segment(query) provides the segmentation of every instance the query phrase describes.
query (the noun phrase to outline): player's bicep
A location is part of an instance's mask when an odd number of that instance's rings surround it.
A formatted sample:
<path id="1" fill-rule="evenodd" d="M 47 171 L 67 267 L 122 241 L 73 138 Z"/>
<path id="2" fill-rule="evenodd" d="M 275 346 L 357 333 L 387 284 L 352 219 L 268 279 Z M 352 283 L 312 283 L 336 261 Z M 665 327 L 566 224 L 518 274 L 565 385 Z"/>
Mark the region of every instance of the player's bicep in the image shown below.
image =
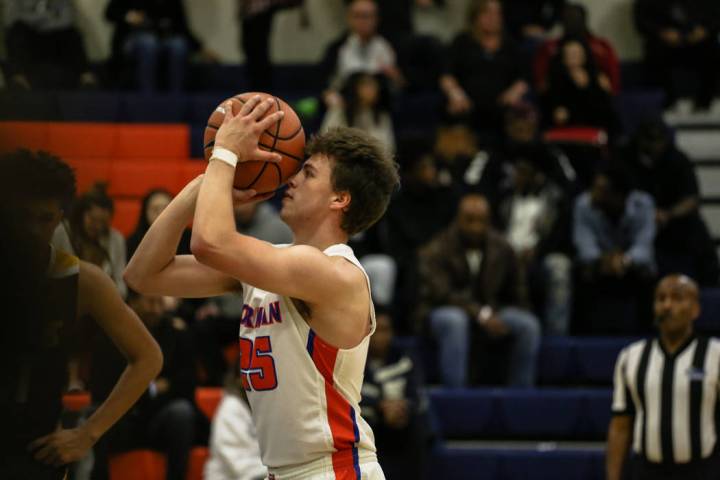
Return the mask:
<path id="1" fill-rule="evenodd" d="M 201 298 L 221 295 L 240 290 L 241 286 L 240 282 L 231 276 L 201 263 L 192 255 L 177 255 L 162 271 L 147 279 L 134 279 L 129 281 L 129 287 L 144 294 L 153 295 L 165 295 L 186 298 Z"/>
<path id="2" fill-rule="evenodd" d="M 114 283 L 105 273 L 95 266 L 81 261 L 80 268 L 79 293 L 79 313 L 83 316 L 88 316 L 96 322 L 108 336 L 128 361 L 133 361 L 150 354 L 160 355 L 159 347 L 137 316 L 125 303 L 119 294 Z"/>

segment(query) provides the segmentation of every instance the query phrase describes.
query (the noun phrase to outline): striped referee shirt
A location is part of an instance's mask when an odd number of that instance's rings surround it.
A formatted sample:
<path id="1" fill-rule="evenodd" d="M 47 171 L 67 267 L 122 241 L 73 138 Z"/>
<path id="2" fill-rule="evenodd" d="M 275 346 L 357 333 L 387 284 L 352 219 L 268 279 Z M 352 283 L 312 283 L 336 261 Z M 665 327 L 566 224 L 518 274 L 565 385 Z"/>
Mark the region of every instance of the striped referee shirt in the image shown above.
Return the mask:
<path id="1" fill-rule="evenodd" d="M 712 454 L 716 443 L 715 410 L 718 398 L 720 366 L 720 340 L 692 336 L 673 355 L 666 352 L 658 338 L 638 341 L 624 348 L 618 356 L 614 376 L 613 415 L 634 415 L 633 451 L 650 462 L 680 464 L 707 458 Z"/>

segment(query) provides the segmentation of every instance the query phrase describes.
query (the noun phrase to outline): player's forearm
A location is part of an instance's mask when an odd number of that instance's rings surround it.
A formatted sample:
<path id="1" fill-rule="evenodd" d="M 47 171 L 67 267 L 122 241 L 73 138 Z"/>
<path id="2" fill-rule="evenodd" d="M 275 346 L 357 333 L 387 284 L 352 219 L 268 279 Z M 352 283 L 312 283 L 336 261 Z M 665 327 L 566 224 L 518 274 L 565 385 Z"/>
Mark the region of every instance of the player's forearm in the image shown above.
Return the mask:
<path id="1" fill-rule="evenodd" d="M 82 427 L 86 430 L 94 442 L 100 437 L 126 413 L 144 392 L 150 383 L 160 372 L 162 365 L 162 354 L 157 344 L 153 342 L 154 347 L 145 349 L 145 354 L 132 362 L 131 360 L 108 397 Z"/>
<path id="2" fill-rule="evenodd" d="M 192 218 L 201 181 L 200 176 L 190 183 L 178 194 L 150 227 L 137 248 L 135 253 L 128 264 L 124 274 L 125 281 L 133 289 L 142 291 L 142 283 L 151 281 L 153 276 L 161 272 L 174 258 L 183 233 Z"/>
<path id="3" fill-rule="evenodd" d="M 191 248 L 198 260 L 202 262 L 203 254 L 209 250 L 222 245 L 228 236 L 233 236 L 237 234 L 234 217 L 232 195 L 234 175 L 234 168 L 221 161 L 214 160 L 209 163 L 198 197 L 193 226 Z"/>
<path id="4" fill-rule="evenodd" d="M 620 427 L 616 421 L 611 421 L 608 436 L 606 464 L 606 480 L 620 480 L 624 463 L 630 444 L 631 436 L 629 428 Z"/>

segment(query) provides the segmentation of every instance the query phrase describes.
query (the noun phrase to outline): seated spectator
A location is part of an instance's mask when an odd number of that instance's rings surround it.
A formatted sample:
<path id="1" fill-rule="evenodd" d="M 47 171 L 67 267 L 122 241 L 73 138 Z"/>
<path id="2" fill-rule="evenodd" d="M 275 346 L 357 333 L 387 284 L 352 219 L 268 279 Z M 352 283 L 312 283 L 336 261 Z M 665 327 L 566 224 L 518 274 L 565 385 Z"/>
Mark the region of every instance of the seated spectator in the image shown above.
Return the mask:
<path id="1" fill-rule="evenodd" d="M 414 361 L 413 356 L 393 342 L 393 322 L 388 313 L 381 309 L 376 309 L 376 329 L 370 342 L 363 386 L 361 407 L 363 416 L 373 429 L 377 449 L 381 452 L 380 460 L 383 471 L 387 478 L 404 478 L 421 479 L 426 477 L 431 436 L 431 429 L 428 416 L 428 402 L 423 389 L 423 377 L 420 365 Z"/>
<path id="2" fill-rule="evenodd" d="M 354 0 L 347 6 L 347 15 L 348 31 L 328 46 L 321 64 L 321 69 L 324 77 L 328 79 L 328 88 L 323 94 L 323 99 L 327 107 L 333 107 L 341 104 L 342 98 L 340 92 L 351 74 L 358 72 L 373 74 L 381 74 L 386 77 L 391 87 L 398 88 L 405 82 L 397 66 L 395 51 L 388 41 L 377 33 L 378 19 L 377 6 L 375 0 Z"/>
<path id="3" fill-rule="evenodd" d="M 142 0 L 110 0 L 105 11 L 106 19 L 115 25 L 112 43 L 112 63 L 124 72 L 134 73 L 135 86 L 142 92 L 149 93 L 158 89 L 159 65 L 167 65 L 164 77 L 169 91 L 176 93 L 184 90 L 187 59 L 191 51 L 199 52 L 199 56 L 212 62 L 216 60 L 216 55 L 203 47 L 189 29 L 182 0 L 157 0 L 150 2 Z"/>
<path id="4" fill-rule="evenodd" d="M 598 70 L 604 74 L 608 79 L 612 88 L 612 94 L 617 95 L 620 91 L 620 63 L 617 53 L 609 41 L 591 32 L 587 23 L 587 10 L 583 5 L 575 3 L 567 3 L 562 14 L 562 34 L 560 38 L 548 40 L 539 47 L 534 57 L 533 66 L 533 73 L 535 88 L 540 92 L 544 92 L 547 88 L 548 73 L 552 60 L 558 53 L 560 40 L 566 37 L 579 38 L 583 39 L 589 47 Z"/>
<path id="5" fill-rule="evenodd" d="M 552 62 L 546 90 L 543 96 L 544 112 L 548 126 L 553 127 L 578 126 L 588 126 L 602 129 L 611 134 L 618 133 L 619 121 L 614 108 L 609 80 L 604 74 L 598 71 L 588 45 L 580 38 L 566 37 L 559 43 L 558 52 Z"/>
<path id="6" fill-rule="evenodd" d="M 107 184 L 97 183 L 87 192 L 78 198 L 72 208 L 68 220 L 61 223 L 55 231 L 53 238 L 53 243 L 56 247 L 76 255 L 81 259 L 98 266 L 113 279 L 122 297 L 126 296 L 127 288 L 123 278 L 123 273 L 127 262 L 125 240 L 121 233 L 111 226 L 112 217 L 114 212 L 114 205 L 112 199 L 106 193 Z"/>
<path id="7" fill-rule="evenodd" d="M 395 319 L 408 319 L 411 312 L 406 310 L 416 301 L 417 289 L 417 251 L 427 240 L 446 227 L 451 220 L 456 209 L 457 196 L 452 187 L 439 184 L 437 168 L 428 143 L 417 139 L 404 139 L 400 145 L 399 153 L 400 173 L 403 180 L 403 185 L 391 202 L 385 215 L 376 228 L 387 228 L 387 251 L 397 262 L 398 288 L 396 292 L 396 304 L 401 307 L 395 314 Z M 415 330 L 415 325 L 403 325 L 403 330 Z"/>
<path id="8" fill-rule="evenodd" d="M 443 383 L 450 387 L 462 387 L 468 384 L 468 367 L 477 363 L 471 360 L 471 348 L 477 337 L 475 331 L 480 330 L 492 341 L 506 338 L 510 340 L 509 360 L 504 383 L 511 386 L 528 387 L 534 385 L 537 354 L 541 336 L 539 323 L 536 317 L 526 309 L 526 288 L 512 247 L 502 236 L 490 227 L 490 206 L 485 198 L 476 194 L 468 194 L 462 198 L 453 224 L 438 235 L 422 249 L 419 255 L 420 285 L 417 320 L 428 324 L 427 333 L 438 341 L 439 363 Z M 487 361 L 493 365 L 504 363 Z"/>
<path id="9" fill-rule="evenodd" d="M 503 6 L 508 32 L 517 42 L 534 44 L 542 40 L 560 19 L 563 9 L 564 0 L 505 0 Z"/>
<path id="10" fill-rule="evenodd" d="M 267 476 L 267 468 L 263 465 L 256 430 L 252 420 L 251 413 L 247 398 L 242 386 L 238 368 L 234 368 L 232 373 L 227 376 L 223 391 L 223 396 L 212 422 L 209 446 L 210 456 L 204 467 L 203 476 L 204 480 L 264 480 Z"/>
<path id="11" fill-rule="evenodd" d="M 107 436 L 96 444 L 93 471 L 91 478 L 95 480 L 108 478 L 107 457 L 113 452 L 141 448 L 155 448 L 167 454 L 167 480 L 184 480 L 190 451 L 195 439 L 196 410 L 194 406 L 195 370 L 193 339 L 184 321 L 169 314 L 166 300 L 162 297 L 147 296 L 129 291 L 128 304 L 138 315 L 160 346 L 164 360 L 162 370 L 138 402 L 113 428 Z M 107 348 L 107 338 L 99 336 L 94 340 L 90 378 L 90 389 L 95 402 L 106 397 L 122 371 L 119 354 L 112 349 Z"/>
<path id="12" fill-rule="evenodd" d="M 135 230 L 127 239 L 127 259 L 131 258 L 150 226 L 160 214 L 165 209 L 172 199 L 172 195 L 167 191 L 163 189 L 155 189 L 148 192 L 142 199 L 142 204 L 138 219 L 137 225 Z M 190 254 L 190 231 L 188 228 L 184 233 L 178 249 L 178 254 Z"/>
<path id="13" fill-rule="evenodd" d="M 501 193 L 498 208 L 497 223 L 517 256 L 520 270 L 528 280 L 531 297 L 544 311 L 544 333 L 549 334 L 563 335 L 568 333 L 570 320 L 572 273 L 571 262 L 567 254 L 569 245 L 569 215 L 568 200 L 561 188 L 544 173 L 550 168 L 542 164 L 542 157 L 519 156 L 514 159 L 513 170 L 509 183 Z"/>
<path id="14" fill-rule="evenodd" d="M 440 86 L 448 101 L 446 110 L 452 117 L 468 117 L 474 129 L 483 130 L 497 134 L 498 127 L 501 123 L 504 108 L 518 103 L 528 91 L 528 85 L 524 79 L 522 66 L 517 63 L 518 53 L 513 42 L 504 34 L 502 7 L 498 0 L 474 0 L 469 11 L 468 20 L 468 30 L 458 35 L 453 41 L 446 54 L 446 69 L 440 80 Z"/>
<path id="15" fill-rule="evenodd" d="M 627 146 L 620 151 L 623 162 L 631 171 L 638 189 L 647 192 L 653 197 L 656 207 L 656 230 L 655 248 L 659 275 L 663 276 L 672 273 L 684 273 L 705 286 L 717 286 L 720 269 L 714 243 L 706 226 L 698 211 L 699 201 L 699 190 L 693 165 L 684 153 L 677 148 L 667 127 L 660 118 L 644 122 L 638 129 Z"/>
<path id="16" fill-rule="evenodd" d="M 7 68 L 5 72 L 9 88 L 34 89 L 70 89 L 80 87 L 97 87 L 97 80 L 88 63 L 82 36 L 76 26 L 76 10 L 72 0 L 56 0 L 49 6 L 47 0 L 12 0 L 4 3 L 5 9 L 4 21 L 6 26 L 5 37 L 7 52 Z"/>
<path id="17" fill-rule="evenodd" d="M 395 149 L 395 137 L 393 123 L 390 113 L 391 108 L 389 94 L 383 76 L 360 72 L 350 75 L 343 90 L 343 101 L 339 104 L 329 106 L 321 127 L 321 131 L 336 127 L 352 127 L 361 129 L 371 134 L 385 146 L 392 153 Z"/>
<path id="18" fill-rule="evenodd" d="M 243 307 L 243 298 L 238 295 L 231 294 L 214 297 L 202 302 L 192 314 L 193 321 L 191 327 L 206 378 L 204 384 L 221 386 L 227 367 L 223 354 L 223 347 L 237 342 L 240 320 Z M 234 207 L 235 218 L 238 231 L 273 244 L 292 244 L 293 237 L 289 227 L 281 220 L 277 211 L 267 202 L 241 204 Z"/>
<path id="19" fill-rule="evenodd" d="M 498 188 L 505 178 L 506 174 L 503 163 L 500 158 L 491 151 L 481 148 L 477 134 L 468 126 L 461 122 L 453 122 L 441 125 L 436 129 L 434 148 L 434 153 L 437 164 L 437 171 L 438 181 L 442 186 L 449 187 L 454 191 L 461 193 L 471 192 L 483 194 L 493 202 L 497 199 Z"/>
<path id="20" fill-rule="evenodd" d="M 579 330 L 589 333 L 639 333 L 650 325 L 642 323 L 649 320 L 649 312 L 644 310 L 651 291 L 656 268 L 654 259 L 655 221 L 654 203 L 649 194 L 634 189 L 627 171 L 618 165 L 612 165 L 597 173 L 591 190 L 580 195 L 575 201 L 574 212 L 573 239 L 580 268 L 580 275 L 576 305 L 582 325 L 578 325 Z"/>
<path id="21" fill-rule="evenodd" d="M 636 27 L 644 41 L 646 66 L 649 79 L 663 88 L 666 96 L 665 103 L 668 107 L 672 106 L 680 96 L 677 80 L 674 75 L 679 69 L 692 71 L 698 77 L 698 88 L 692 93 L 696 108 L 707 109 L 716 93 L 719 68 L 718 59 L 720 47 L 717 38 L 719 32 L 720 4 L 714 0 L 634 0 L 634 16 Z"/>

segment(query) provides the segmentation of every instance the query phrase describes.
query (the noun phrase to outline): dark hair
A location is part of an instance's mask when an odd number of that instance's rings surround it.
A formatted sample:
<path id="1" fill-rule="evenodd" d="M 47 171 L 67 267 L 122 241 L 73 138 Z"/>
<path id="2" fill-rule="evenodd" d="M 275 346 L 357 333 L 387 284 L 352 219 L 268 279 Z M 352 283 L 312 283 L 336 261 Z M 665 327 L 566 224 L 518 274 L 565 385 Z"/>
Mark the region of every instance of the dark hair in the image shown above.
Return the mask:
<path id="1" fill-rule="evenodd" d="M 382 113 L 390 111 L 391 106 L 389 89 L 385 77 L 379 74 L 374 75 L 366 72 L 355 72 L 348 77 L 342 89 L 342 95 L 346 100 L 345 114 L 348 126 L 354 127 L 356 118 L 360 104 L 360 100 L 357 91 L 359 85 L 364 79 L 371 78 L 375 80 L 378 86 L 378 99 L 376 103 L 373 107 L 373 120 L 378 124 Z"/>
<path id="2" fill-rule="evenodd" d="M 634 184 L 632 176 L 626 167 L 618 161 L 612 161 L 602 166 L 596 171 L 596 176 L 602 175 L 609 180 L 611 190 L 625 197 L 634 189 Z"/>
<path id="3" fill-rule="evenodd" d="M 589 45 L 585 38 L 575 35 L 565 35 L 560 41 L 557 48 L 557 52 L 551 61 L 550 71 L 551 75 L 551 81 L 561 79 L 565 82 L 572 82 L 564 62 L 564 48 L 570 43 L 575 42 L 579 44 L 583 50 L 585 55 L 585 63 L 584 67 L 587 71 L 591 83 L 596 83 L 599 71 L 596 63 L 595 58 Z"/>
<path id="4" fill-rule="evenodd" d="M 7 195 L 11 198 L 53 199 L 58 201 L 63 208 L 67 208 L 75 195 L 76 182 L 73 170 L 58 157 L 43 151 L 36 152 L 25 149 L 19 150 L 0 156 L 0 167 L 3 173 L 1 182 L 3 195 Z"/>
<path id="5" fill-rule="evenodd" d="M 147 192 L 142 199 L 141 208 L 135 230 L 133 235 L 139 233 L 143 234 L 149 230 L 150 225 L 147 219 L 147 211 L 150 200 L 156 195 L 160 194 L 165 195 L 172 199 L 173 195 L 167 190 L 163 188 L 156 188 Z"/>
<path id="6" fill-rule="evenodd" d="M 70 226 L 70 237 L 71 243 L 76 254 L 82 258 L 83 245 L 90 244 L 101 251 L 105 257 L 109 259 L 109 254 L 106 249 L 101 246 L 98 241 L 90 238 L 86 235 L 84 227 L 84 215 L 93 207 L 98 207 L 110 211 L 111 215 L 114 211 L 114 205 L 113 200 L 107 195 L 107 183 L 103 182 L 96 182 L 87 192 L 78 197 L 72 209 L 68 219 Z"/>
<path id="7" fill-rule="evenodd" d="M 331 179 L 334 191 L 349 191 L 351 201 L 343 216 L 341 226 L 348 235 L 353 235 L 367 229 L 383 216 L 391 197 L 399 182 L 397 167 L 392 157 L 380 143 L 366 132 L 353 128 L 334 128 L 313 137 L 306 147 L 307 155 L 322 154 L 333 160 Z"/>

